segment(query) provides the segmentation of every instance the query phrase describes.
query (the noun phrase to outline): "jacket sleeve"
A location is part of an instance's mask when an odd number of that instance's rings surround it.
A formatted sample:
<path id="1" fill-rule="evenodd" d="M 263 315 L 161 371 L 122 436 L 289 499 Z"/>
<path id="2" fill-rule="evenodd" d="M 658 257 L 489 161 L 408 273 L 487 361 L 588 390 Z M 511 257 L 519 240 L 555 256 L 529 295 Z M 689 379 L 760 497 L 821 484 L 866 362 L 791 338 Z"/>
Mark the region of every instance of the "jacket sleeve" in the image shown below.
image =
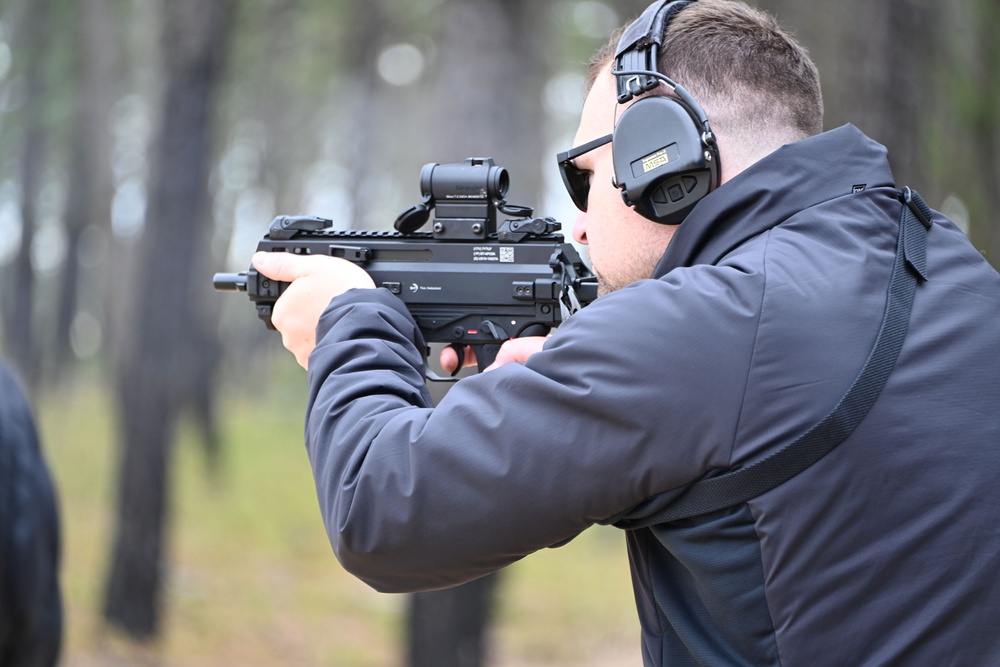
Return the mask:
<path id="1" fill-rule="evenodd" d="M 319 321 L 316 348 L 309 360 L 310 396 L 306 420 L 306 442 L 316 481 L 320 507 L 334 551 L 347 569 L 378 590 L 395 592 L 430 589 L 459 584 L 503 567 L 536 550 L 566 542 L 585 529 L 666 490 L 677 488 L 728 462 L 752 341 L 754 314 L 744 303 L 722 309 L 704 294 L 703 314 L 727 321 L 725 340 L 709 340 L 697 327 L 679 326 L 691 315 L 669 298 L 679 287 L 662 281 L 644 281 L 645 286 L 605 296 L 568 320 L 526 364 L 512 364 L 461 380 L 433 410 L 424 384 L 420 333 L 400 301 L 384 290 L 357 290 L 336 298 Z M 693 386 L 698 375 L 715 369 L 716 377 Z M 673 331 L 676 339 L 667 344 L 663 331 Z M 676 344 L 683 354 L 666 354 Z"/>

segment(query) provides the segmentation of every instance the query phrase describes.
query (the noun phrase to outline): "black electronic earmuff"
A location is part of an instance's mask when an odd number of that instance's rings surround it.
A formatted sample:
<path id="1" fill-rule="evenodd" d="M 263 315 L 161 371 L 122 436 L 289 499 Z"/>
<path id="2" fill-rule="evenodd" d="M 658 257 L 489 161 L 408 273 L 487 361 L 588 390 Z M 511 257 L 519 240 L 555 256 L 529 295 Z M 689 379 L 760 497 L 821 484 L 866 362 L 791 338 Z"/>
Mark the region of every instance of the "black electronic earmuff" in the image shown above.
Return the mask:
<path id="1" fill-rule="evenodd" d="M 623 201 L 643 216 L 658 223 L 675 224 L 682 222 L 697 202 L 718 186 L 720 169 L 716 140 L 704 111 L 686 90 L 660 72 L 658 64 L 659 50 L 667 25 L 674 15 L 695 0 L 660 0 L 649 7 L 626 30 L 619 41 L 612 72 L 617 80 L 618 103 L 622 104 L 665 83 L 675 96 L 649 95 L 638 99 L 623 111 L 615 126 L 612 143 L 615 178 L 614 185 L 621 190 Z"/>

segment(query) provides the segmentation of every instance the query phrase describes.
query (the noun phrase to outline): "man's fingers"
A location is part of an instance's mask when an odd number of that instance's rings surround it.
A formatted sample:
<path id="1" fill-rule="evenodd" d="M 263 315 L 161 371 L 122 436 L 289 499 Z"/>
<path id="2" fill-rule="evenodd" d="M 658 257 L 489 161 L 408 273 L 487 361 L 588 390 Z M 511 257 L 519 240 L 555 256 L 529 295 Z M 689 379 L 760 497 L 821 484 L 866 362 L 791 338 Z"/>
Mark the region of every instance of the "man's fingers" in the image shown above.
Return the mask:
<path id="1" fill-rule="evenodd" d="M 443 348 L 439 355 L 439 362 L 442 368 L 446 373 L 454 375 L 457 371 L 459 366 L 459 356 L 454 347 L 450 345 Z"/>
<path id="2" fill-rule="evenodd" d="M 269 252 L 259 251 L 252 256 L 252 264 L 260 272 L 269 278 L 283 282 L 290 282 L 330 266 L 330 262 L 336 262 L 336 258 L 320 255 L 297 255 L 285 252 Z"/>
<path id="3" fill-rule="evenodd" d="M 523 363 L 533 354 L 541 350 L 547 338 L 543 336 L 525 336 L 527 337 L 515 338 L 504 342 L 500 349 L 494 362 L 487 370 L 491 370 L 511 362 Z"/>

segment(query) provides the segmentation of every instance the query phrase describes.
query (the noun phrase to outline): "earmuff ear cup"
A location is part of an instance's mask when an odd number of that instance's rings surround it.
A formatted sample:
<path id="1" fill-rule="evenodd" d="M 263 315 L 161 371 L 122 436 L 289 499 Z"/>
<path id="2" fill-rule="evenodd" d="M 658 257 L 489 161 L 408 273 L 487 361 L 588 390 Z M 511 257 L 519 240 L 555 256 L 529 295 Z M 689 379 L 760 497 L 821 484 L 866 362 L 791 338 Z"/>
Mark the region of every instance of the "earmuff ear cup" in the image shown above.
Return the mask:
<path id="1" fill-rule="evenodd" d="M 663 96 L 649 96 L 637 100 L 621 114 L 613 133 L 612 147 L 616 184 L 621 190 L 624 202 L 646 218 L 663 224 L 680 224 L 697 202 L 717 186 L 719 162 L 714 144 L 706 146 L 694 114 L 679 99 Z"/>

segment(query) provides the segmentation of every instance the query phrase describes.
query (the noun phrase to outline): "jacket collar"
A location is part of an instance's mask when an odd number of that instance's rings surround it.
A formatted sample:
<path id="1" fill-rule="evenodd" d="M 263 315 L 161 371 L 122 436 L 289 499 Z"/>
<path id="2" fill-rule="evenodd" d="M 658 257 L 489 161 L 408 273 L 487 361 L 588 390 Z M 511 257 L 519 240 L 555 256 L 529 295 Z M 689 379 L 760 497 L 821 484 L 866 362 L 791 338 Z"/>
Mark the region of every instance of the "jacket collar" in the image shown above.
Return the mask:
<path id="1" fill-rule="evenodd" d="M 701 200 L 679 227 L 654 272 L 653 278 L 661 277 L 673 269 L 698 264 L 713 264 L 747 240 L 781 223 L 798 212 L 832 199 L 853 193 L 860 185 L 867 189 L 894 185 L 885 147 L 870 139 L 851 124 L 782 147 L 751 166 Z"/>

